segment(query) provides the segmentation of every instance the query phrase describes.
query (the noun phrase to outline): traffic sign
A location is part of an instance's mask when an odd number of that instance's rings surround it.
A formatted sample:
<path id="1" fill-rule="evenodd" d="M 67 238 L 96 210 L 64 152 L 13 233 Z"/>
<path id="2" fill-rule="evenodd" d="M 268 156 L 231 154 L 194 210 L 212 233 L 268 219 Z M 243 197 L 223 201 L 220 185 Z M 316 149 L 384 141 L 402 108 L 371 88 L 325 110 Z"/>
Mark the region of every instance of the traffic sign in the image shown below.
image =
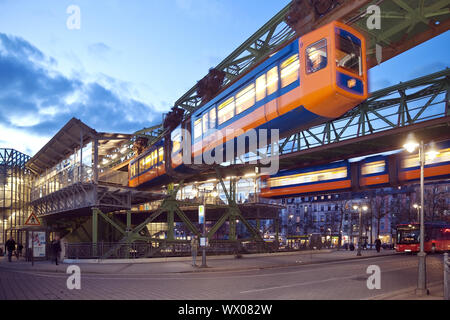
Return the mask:
<path id="1" fill-rule="evenodd" d="M 39 226 L 41 225 L 40 221 L 36 215 L 32 212 L 26 221 L 24 225 L 31 226 Z"/>
<path id="2" fill-rule="evenodd" d="M 205 215 L 205 209 L 203 205 L 200 205 L 198 209 L 199 223 L 199 224 L 203 224 L 204 223 Z"/>

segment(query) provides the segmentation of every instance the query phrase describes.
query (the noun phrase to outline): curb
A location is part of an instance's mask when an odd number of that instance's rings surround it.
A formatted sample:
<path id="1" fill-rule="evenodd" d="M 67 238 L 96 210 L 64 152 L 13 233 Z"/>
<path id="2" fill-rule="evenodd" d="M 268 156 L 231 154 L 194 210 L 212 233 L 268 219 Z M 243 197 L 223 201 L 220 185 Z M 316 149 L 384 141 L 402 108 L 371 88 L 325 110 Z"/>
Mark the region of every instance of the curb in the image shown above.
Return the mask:
<path id="1" fill-rule="evenodd" d="M 415 296 L 415 292 L 413 291 L 417 288 L 415 287 L 407 287 L 409 288 L 398 290 L 396 291 L 383 294 L 377 295 L 373 297 L 367 298 L 367 300 L 390 300 L 390 298 L 398 297 L 400 296 L 411 297 L 411 296 L 415 298 L 416 299 L 401 298 L 403 299 L 395 299 L 398 300 L 430 300 L 432 299 L 427 299 L 425 298 L 430 297 L 437 298 L 437 300 L 442 299 L 443 301 L 443 296 L 434 296 L 429 295 L 425 296 L 421 299 L 419 297 Z M 435 281 L 437 282 L 428 283 L 427 285 L 427 289 L 429 290 L 433 290 L 438 288 L 443 285 L 442 281 Z"/>
<path id="2" fill-rule="evenodd" d="M 214 272 L 223 272 L 261 270 L 299 266 L 331 263 L 372 258 L 390 256 L 394 256 L 398 254 L 389 253 L 391 254 L 384 254 L 368 256 L 355 257 L 338 259 L 330 260 L 314 261 L 298 263 L 290 263 L 280 264 L 265 266 L 251 266 L 247 267 L 227 268 L 218 268 L 214 267 L 200 268 L 192 270 L 180 271 L 168 272 L 154 273 L 157 274 L 186 274 L 191 273 Z M 19 269 L 11 267 L 6 267 L 0 264 L 0 269 L 5 269 L 17 271 L 35 271 L 49 273 L 65 273 L 65 270 L 57 270 L 41 269 L 21 268 Z M 112 272 L 106 273 L 103 271 L 84 271 L 85 273 L 92 274 L 113 274 L 117 275 L 119 273 L 114 273 Z M 139 275 L 150 275 L 153 273 L 139 273 Z M 68 263 L 64 263 L 64 265 L 68 266 Z M 178 261 L 171 261 L 174 262 L 180 262 Z M 218 258 L 213 260 L 219 260 Z M 132 274 L 138 274 L 137 272 Z"/>

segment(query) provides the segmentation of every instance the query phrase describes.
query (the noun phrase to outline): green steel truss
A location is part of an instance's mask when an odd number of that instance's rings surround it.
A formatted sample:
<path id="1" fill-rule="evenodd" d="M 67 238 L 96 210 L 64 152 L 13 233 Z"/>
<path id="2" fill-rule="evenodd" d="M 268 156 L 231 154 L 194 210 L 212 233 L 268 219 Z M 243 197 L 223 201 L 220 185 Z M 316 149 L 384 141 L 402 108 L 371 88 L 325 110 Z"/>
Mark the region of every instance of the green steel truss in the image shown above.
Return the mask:
<path id="1" fill-rule="evenodd" d="M 448 99 L 450 86 L 450 68 L 442 71 L 393 86 L 372 93 L 369 99 L 339 118 L 311 128 L 303 130 L 280 141 L 280 154 L 282 155 L 300 151 L 341 141 L 360 137 L 388 130 L 407 126 L 433 119 L 445 117 L 450 115 Z"/>

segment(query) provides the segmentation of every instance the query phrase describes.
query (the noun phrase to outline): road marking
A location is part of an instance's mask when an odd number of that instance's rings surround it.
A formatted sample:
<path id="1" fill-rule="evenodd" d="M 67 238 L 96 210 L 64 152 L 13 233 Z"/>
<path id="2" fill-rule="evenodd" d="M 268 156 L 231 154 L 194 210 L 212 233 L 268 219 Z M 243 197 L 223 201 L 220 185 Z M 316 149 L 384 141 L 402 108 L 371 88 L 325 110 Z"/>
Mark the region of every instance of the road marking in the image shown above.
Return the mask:
<path id="1" fill-rule="evenodd" d="M 259 292 L 273 290 L 289 288 L 299 286 L 315 284 L 339 280 L 344 280 L 349 279 L 356 278 L 359 276 L 367 277 L 367 274 L 363 274 L 355 275 L 354 273 L 354 275 L 342 277 L 336 277 L 325 279 L 306 282 L 292 284 L 288 285 L 269 287 L 257 289 L 255 289 L 239 292 L 242 294 Z M 416 268 L 418 266 L 412 266 L 410 267 L 406 267 L 387 270 L 383 270 L 383 272 L 391 272 L 403 270 Z"/>

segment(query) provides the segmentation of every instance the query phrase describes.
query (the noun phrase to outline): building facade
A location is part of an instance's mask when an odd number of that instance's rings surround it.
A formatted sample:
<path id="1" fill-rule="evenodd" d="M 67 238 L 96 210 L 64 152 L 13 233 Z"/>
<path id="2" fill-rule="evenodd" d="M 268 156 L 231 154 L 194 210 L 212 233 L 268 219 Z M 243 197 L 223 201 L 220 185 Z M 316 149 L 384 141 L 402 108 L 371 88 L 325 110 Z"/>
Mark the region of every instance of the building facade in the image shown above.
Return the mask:
<path id="1" fill-rule="evenodd" d="M 30 213 L 30 174 L 29 170 L 25 168 L 25 164 L 31 157 L 13 149 L 0 148 L 0 239 L 0 243 L 4 244 L 10 236 L 18 243 L 25 244 L 25 234 L 23 227 Z"/>

